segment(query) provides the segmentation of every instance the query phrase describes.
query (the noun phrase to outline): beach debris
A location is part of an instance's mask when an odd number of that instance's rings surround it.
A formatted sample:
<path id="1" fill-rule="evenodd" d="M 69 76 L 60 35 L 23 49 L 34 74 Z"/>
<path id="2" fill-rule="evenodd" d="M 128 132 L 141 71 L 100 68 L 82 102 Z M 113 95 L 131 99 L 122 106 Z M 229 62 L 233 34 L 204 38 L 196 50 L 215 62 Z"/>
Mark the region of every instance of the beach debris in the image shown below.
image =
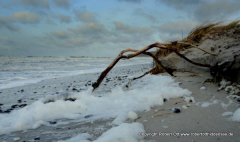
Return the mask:
<path id="1" fill-rule="evenodd" d="M 180 113 L 181 112 L 180 108 L 173 108 L 172 111 L 174 113 Z"/>
<path id="2" fill-rule="evenodd" d="M 8 109 L 3 112 L 5 113 L 9 113 L 14 109 Z"/>
<path id="3" fill-rule="evenodd" d="M 0 104 L 1 107 L 3 104 Z"/>
<path id="4" fill-rule="evenodd" d="M 12 109 L 17 108 L 20 106 L 16 105 L 12 105 L 11 108 L 14 108 Z"/>
<path id="5" fill-rule="evenodd" d="M 93 116 L 94 115 L 91 114 L 84 116 L 84 118 L 89 118 Z"/>
<path id="6" fill-rule="evenodd" d="M 65 101 L 72 101 L 72 102 L 76 100 L 76 98 L 66 98 Z"/>
<path id="7" fill-rule="evenodd" d="M 40 137 L 36 137 L 36 138 L 33 139 L 35 140 L 40 140 Z"/>
<path id="8" fill-rule="evenodd" d="M 22 100 L 20 99 L 19 98 L 18 103 L 22 103 Z"/>
<path id="9" fill-rule="evenodd" d="M 18 106 L 22 108 L 28 105 L 26 104 L 22 104 Z"/>
<path id="10" fill-rule="evenodd" d="M 73 87 L 72 91 L 76 91 L 78 89 L 74 88 Z"/>
<path id="11" fill-rule="evenodd" d="M 168 100 L 169 99 L 163 98 L 163 102 L 167 102 Z"/>
<path id="12" fill-rule="evenodd" d="M 128 117 L 132 120 L 139 118 L 138 117 L 138 116 L 135 112 L 131 111 L 128 112 Z"/>
<path id="13" fill-rule="evenodd" d="M 56 124 L 58 122 L 54 121 L 51 121 L 48 123 L 52 124 Z"/>

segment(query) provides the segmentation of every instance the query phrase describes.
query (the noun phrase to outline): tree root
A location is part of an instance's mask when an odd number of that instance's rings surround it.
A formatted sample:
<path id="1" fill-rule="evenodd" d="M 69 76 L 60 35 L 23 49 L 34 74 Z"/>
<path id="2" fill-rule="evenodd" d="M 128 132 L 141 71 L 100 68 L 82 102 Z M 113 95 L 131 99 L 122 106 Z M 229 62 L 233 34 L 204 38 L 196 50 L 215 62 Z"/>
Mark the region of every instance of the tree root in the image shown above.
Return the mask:
<path id="1" fill-rule="evenodd" d="M 211 66 L 207 64 L 203 64 L 195 62 L 189 59 L 183 55 L 178 52 L 177 50 L 166 46 L 173 45 L 173 46 L 175 45 L 178 43 L 179 43 L 196 47 L 194 45 L 182 42 L 178 42 L 164 43 L 157 42 L 152 44 L 151 44 L 140 50 L 130 49 L 131 48 L 121 51 L 119 54 L 107 68 L 102 72 L 97 81 L 93 84 L 92 85 L 94 91 L 101 83 L 108 73 L 117 63 L 120 59 L 129 59 L 137 56 L 140 54 L 144 54 L 152 57 L 157 65 L 159 66 L 172 76 L 174 76 L 173 73 L 174 69 L 168 68 L 162 65 L 162 64 L 158 59 L 158 58 L 153 55 L 153 54 L 149 52 L 145 52 L 148 51 L 150 49 L 154 48 L 154 47 L 162 49 L 166 49 L 174 52 L 179 56 L 189 62 L 195 65 L 205 67 L 211 68 Z M 134 52 L 134 53 L 126 55 L 122 55 L 127 52 Z M 203 51 L 209 54 L 210 53 L 202 49 L 202 51 Z M 215 54 L 210 54 L 213 55 Z"/>

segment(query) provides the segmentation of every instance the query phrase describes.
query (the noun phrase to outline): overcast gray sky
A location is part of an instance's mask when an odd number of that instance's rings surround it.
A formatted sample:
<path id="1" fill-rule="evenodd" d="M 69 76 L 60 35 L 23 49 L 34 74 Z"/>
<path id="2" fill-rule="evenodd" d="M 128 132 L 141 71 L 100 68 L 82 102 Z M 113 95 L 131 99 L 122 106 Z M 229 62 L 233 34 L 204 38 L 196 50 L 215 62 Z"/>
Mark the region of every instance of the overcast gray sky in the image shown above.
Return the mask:
<path id="1" fill-rule="evenodd" d="M 240 17 L 240 0 L 0 0 L 0 55 L 54 56 L 116 56 L 122 50 L 128 48 L 140 49 L 154 42 L 162 42 L 176 40 L 182 39 L 182 30 L 185 37 L 196 25 L 207 20 L 215 19 L 220 20 L 233 20 Z"/>

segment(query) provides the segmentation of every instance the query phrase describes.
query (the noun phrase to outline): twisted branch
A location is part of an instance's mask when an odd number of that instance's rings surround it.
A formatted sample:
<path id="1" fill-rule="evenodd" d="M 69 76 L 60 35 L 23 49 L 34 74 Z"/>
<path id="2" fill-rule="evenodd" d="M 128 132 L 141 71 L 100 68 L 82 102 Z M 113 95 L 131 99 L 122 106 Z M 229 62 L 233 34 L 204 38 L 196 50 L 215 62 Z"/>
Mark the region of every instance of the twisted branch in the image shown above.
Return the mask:
<path id="1" fill-rule="evenodd" d="M 166 49 L 174 52 L 179 56 L 186 60 L 187 61 L 193 64 L 204 67 L 211 67 L 210 65 L 206 64 L 197 63 L 189 59 L 183 55 L 179 53 L 179 52 L 172 48 L 168 48 L 165 46 L 170 45 L 177 44 L 175 43 L 164 43 L 156 42 L 140 50 L 130 49 L 131 48 L 121 51 L 119 54 L 113 61 L 101 74 L 98 79 L 92 86 L 94 89 L 95 90 L 101 83 L 108 73 L 116 64 L 119 60 L 123 58 L 128 59 L 129 59 L 141 54 L 141 53 L 152 57 L 157 64 L 168 73 L 173 76 L 173 74 L 172 74 L 174 70 L 173 69 L 164 67 L 159 60 L 155 56 L 148 52 L 145 52 L 148 50 L 155 47 L 162 49 Z M 134 53 L 126 55 L 122 55 L 127 52 L 134 52 Z M 193 46 L 195 46 L 194 45 L 182 42 L 179 43 L 186 44 Z M 203 51 L 207 53 L 207 51 L 204 51 L 203 49 Z"/>

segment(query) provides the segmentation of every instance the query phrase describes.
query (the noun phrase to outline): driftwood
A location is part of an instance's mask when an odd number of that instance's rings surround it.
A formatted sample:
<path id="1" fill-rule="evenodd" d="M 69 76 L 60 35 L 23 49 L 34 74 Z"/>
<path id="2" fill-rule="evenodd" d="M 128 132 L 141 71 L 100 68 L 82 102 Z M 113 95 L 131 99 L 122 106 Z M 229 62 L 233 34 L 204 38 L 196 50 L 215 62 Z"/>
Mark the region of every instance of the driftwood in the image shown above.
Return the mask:
<path id="1" fill-rule="evenodd" d="M 174 52 L 179 56 L 189 62 L 193 64 L 198 66 L 211 68 L 211 66 L 207 64 L 203 64 L 194 62 L 178 52 L 177 50 L 173 48 L 169 48 L 169 46 L 173 45 L 173 46 L 179 43 L 179 44 L 183 44 L 191 46 L 201 50 L 211 55 L 215 56 L 215 54 L 210 53 L 194 45 L 187 43 L 182 42 L 178 42 L 164 43 L 157 42 L 152 44 L 151 44 L 140 50 L 131 49 L 127 49 L 120 52 L 120 53 L 112 62 L 101 74 L 96 82 L 92 84 L 93 90 L 95 90 L 101 83 L 108 73 L 117 63 L 120 59 L 129 59 L 137 56 L 140 54 L 144 54 L 152 57 L 156 64 L 158 65 L 168 73 L 172 76 L 173 76 L 173 73 L 174 69 L 168 68 L 162 65 L 162 64 L 158 59 L 157 57 L 156 57 L 152 54 L 148 52 L 145 51 L 148 51 L 150 49 L 154 48 L 154 47 L 162 49 L 166 49 Z M 132 54 L 124 55 L 123 54 L 127 52 L 133 52 Z M 147 74 L 148 73 L 146 73 L 141 76 L 137 78 L 139 78 Z M 136 77 L 135 79 L 137 79 Z"/>

